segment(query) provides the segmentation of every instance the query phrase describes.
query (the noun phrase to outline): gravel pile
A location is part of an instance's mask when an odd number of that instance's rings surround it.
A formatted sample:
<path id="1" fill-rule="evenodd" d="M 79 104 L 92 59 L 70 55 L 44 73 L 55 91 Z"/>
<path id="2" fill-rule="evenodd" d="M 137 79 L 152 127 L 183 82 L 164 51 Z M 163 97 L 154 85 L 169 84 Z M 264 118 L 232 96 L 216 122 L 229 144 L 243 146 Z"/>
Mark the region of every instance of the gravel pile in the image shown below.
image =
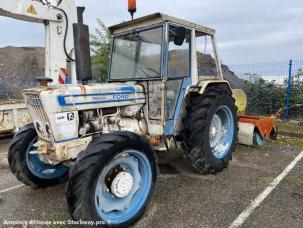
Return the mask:
<path id="1" fill-rule="evenodd" d="M 198 69 L 199 75 L 207 76 L 212 75 L 217 75 L 217 73 L 215 61 L 210 54 L 206 54 L 198 53 Z M 227 66 L 223 64 L 221 65 L 222 69 L 224 78 L 228 81 L 233 89 L 239 89 L 243 88 L 244 82 L 235 75 L 234 72 L 231 71 L 228 66 Z"/>
<path id="2" fill-rule="evenodd" d="M 44 48 L 36 47 L 6 47 L 4 48 L 0 48 L 0 99 L 5 99 L 8 97 L 12 99 L 21 97 L 21 92 L 23 88 L 29 87 L 33 85 L 34 78 L 44 76 L 45 61 L 44 52 Z"/>
<path id="3" fill-rule="evenodd" d="M 28 87 L 34 86 L 34 78 L 44 76 L 44 69 L 45 65 L 44 56 L 44 48 L 36 47 L 6 47 L 4 48 L 0 48 L 0 99 L 5 99 L 9 98 L 13 99 L 22 97 L 22 89 Z M 199 75 L 215 75 L 216 71 L 215 62 L 211 55 L 204 54 L 198 53 L 198 61 Z M 223 74 L 226 80 L 228 80 L 233 88 L 243 88 L 243 81 L 236 77 L 234 73 L 229 70 L 228 66 L 222 65 Z M 178 54 L 183 54 L 178 51 Z"/>
<path id="4" fill-rule="evenodd" d="M 206 76 L 208 77 L 217 75 L 217 71 L 215 61 L 213 57 L 209 54 L 203 54 L 199 52 L 197 54 L 198 72 L 199 76 Z M 242 89 L 244 85 L 244 84 L 243 80 L 239 79 L 229 68 L 228 66 L 222 64 L 222 69 L 224 78 L 228 81 L 233 89 Z M 172 50 L 174 51 L 170 51 L 169 56 L 170 59 L 180 59 L 179 57 L 183 55 L 187 55 L 188 54 L 186 51 L 182 50 Z M 179 71 L 182 69 L 186 69 L 187 65 L 186 61 L 180 62 L 182 61 L 175 61 L 176 66 L 171 66 L 172 69 L 178 69 Z"/>

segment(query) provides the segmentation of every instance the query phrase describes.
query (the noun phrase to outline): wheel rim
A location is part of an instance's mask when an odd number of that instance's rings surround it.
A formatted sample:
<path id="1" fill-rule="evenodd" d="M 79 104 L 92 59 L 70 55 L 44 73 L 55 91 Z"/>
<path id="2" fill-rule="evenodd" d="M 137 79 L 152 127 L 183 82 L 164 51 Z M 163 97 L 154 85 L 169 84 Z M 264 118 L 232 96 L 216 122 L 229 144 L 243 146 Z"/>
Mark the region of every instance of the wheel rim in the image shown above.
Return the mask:
<path id="1" fill-rule="evenodd" d="M 117 155 L 108 165 L 104 167 L 99 176 L 98 179 L 95 190 L 95 205 L 97 212 L 102 219 L 110 224 L 120 224 L 129 220 L 135 216 L 141 209 L 144 205 L 149 195 L 152 185 L 152 171 L 150 163 L 147 157 L 141 152 L 134 150 L 129 150 Z M 126 183 L 131 181 L 133 183 Z"/>
<path id="2" fill-rule="evenodd" d="M 224 105 L 220 107 L 219 107 L 215 113 L 211 122 L 210 126 L 209 137 L 210 147 L 213 154 L 216 158 L 221 159 L 225 157 L 228 153 L 232 144 L 235 132 L 234 127 L 235 121 L 234 123 L 234 118 L 232 112 L 228 106 Z"/>
<path id="3" fill-rule="evenodd" d="M 35 154 L 34 153 L 37 149 L 38 148 L 33 145 L 37 142 L 37 137 L 30 142 L 30 143 L 27 149 L 26 154 L 26 164 L 31 173 L 35 176 L 42 179 L 49 180 L 58 178 L 62 176 L 68 172 L 69 171 L 69 167 L 65 166 L 66 165 L 60 164 L 55 166 L 44 162 L 41 159 L 41 155 Z"/>
<path id="4" fill-rule="evenodd" d="M 258 146 L 262 146 L 265 145 L 266 142 L 257 131 L 255 134 L 255 139 L 256 143 Z"/>

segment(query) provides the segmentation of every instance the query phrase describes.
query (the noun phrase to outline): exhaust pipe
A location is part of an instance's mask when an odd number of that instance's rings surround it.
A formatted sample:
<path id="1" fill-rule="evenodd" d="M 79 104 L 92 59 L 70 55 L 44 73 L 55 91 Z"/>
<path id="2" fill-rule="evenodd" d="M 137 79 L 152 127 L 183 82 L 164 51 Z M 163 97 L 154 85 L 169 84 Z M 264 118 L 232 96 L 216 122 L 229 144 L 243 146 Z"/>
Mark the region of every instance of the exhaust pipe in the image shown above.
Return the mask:
<path id="1" fill-rule="evenodd" d="M 77 80 L 82 81 L 82 85 L 87 85 L 89 80 L 92 80 L 92 73 L 91 62 L 90 51 L 89 32 L 89 28 L 87 25 L 83 24 L 83 14 L 85 10 L 85 7 L 77 7 L 78 23 L 73 24 L 74 39 L 74 43 L 76 60 L 76 68 Z"/>

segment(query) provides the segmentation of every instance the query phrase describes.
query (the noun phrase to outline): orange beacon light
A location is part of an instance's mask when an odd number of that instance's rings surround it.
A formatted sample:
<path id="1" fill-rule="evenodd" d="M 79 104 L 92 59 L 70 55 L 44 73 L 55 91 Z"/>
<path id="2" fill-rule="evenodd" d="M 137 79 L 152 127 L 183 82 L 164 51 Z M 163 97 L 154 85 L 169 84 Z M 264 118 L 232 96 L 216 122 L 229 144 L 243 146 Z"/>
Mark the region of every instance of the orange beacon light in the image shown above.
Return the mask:
<path id="1" fill-rule="evenodd" d="M 131 15 L 133 21 L 134 13 L 135 13 L 137 9 L 136 8 L 136 0 L 128 0 L 128 11 Z"/>

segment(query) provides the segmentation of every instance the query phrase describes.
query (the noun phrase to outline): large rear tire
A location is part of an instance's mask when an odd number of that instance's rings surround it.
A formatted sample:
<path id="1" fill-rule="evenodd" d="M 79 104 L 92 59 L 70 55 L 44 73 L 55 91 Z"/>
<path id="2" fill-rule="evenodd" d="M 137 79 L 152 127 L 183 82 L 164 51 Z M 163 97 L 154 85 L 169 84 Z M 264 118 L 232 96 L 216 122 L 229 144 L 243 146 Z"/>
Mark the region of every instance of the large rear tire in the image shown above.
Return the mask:
<path id="1" fill-rule="evenodd" d="M 33 125 L 27 125 L 14 135 L 13 139 L 9 148 L 8 159 L 11 171 L 15 175 L 18 180 L 26 185 L 30 186 L 35 189 L 40 188 L 44 188 L 57 185 L 66 181 L 68 176 L 69 167 L 61 164 L 54 166 L 44 162 L 41 160 L 39 155 L 32 152 L 37 149 L 34 145 L 37 140 L 37 134 Z"/>
<path id="2" fill-rule="evenodd" d="M 66 186 L 66 196 L 70 215 L 76 220 L 95 221 L 95 225 L 117 227 L 127 227 L 137 222 L 143 214 L 150 202 L 153 194 L 158 173 L 157 164 L 157 158 L 155 153 L 147 141 L 140 136 L 129 132 L 115 132 L 117 133 L 106 134 L 91 142 L 86 150 L 79 154 L 75 165 L 71 168 L 70 173 L 69 181 Z"/>
<path id="3" fill-rule="evenodd" d="M 235 149 L 237 132 L 237 110 L 230 90 L 224 87 L 208 87 L 203 95 L 195 93 L 190 94 L 189 103 L 187 110 L 187 114 L 183 121 L 184 124 L 183 147 L 186 156 L 189 162 L 195 171 L 201 174 L 215 173 L 221 171 L 228 166 L 229 161 L 232 159 L 232 154 Z"/>

